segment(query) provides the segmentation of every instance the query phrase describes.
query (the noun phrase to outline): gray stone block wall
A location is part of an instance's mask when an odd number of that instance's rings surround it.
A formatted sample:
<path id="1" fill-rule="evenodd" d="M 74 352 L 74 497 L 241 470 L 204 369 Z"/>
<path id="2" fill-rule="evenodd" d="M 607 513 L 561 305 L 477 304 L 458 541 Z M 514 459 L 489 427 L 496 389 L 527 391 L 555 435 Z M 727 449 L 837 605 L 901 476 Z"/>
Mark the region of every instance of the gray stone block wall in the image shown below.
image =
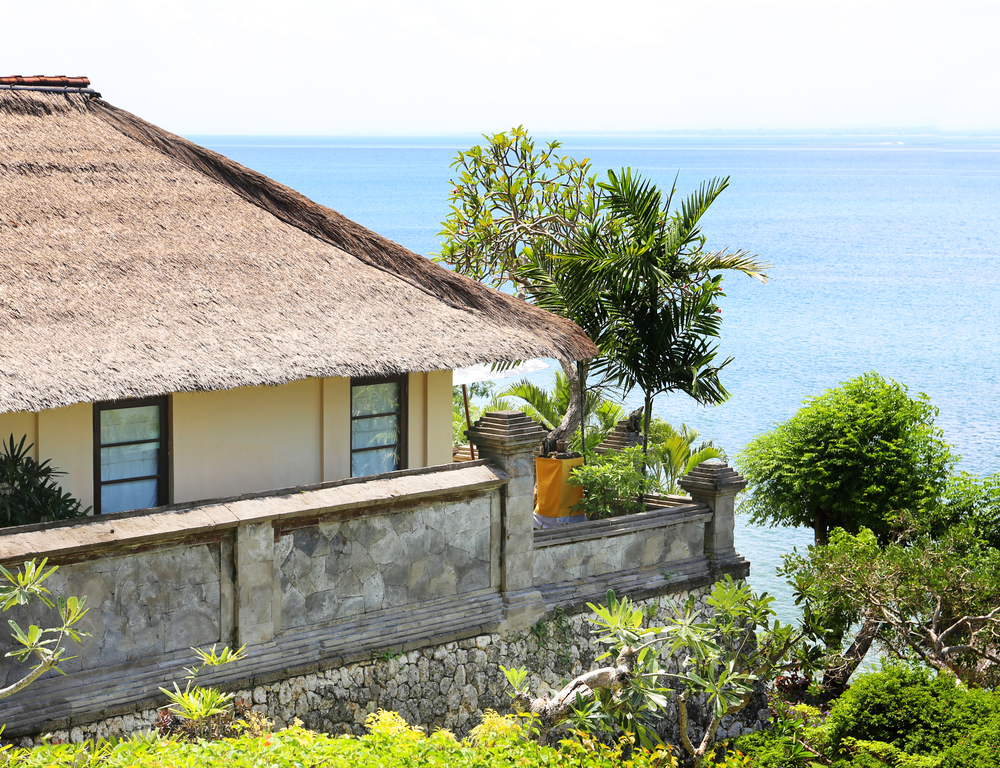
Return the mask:
<path id="1" fill-rule="evenodd" d="M 322 669 L 324 695 L 307 689 L 311 723 L 341 724 L 371 706 L 398 709 L 426 723 L 461 728 L 487 705 L 498 709 L 507 701 L 495 664 L 536 664 L 540 681 L 556 682 L 587 663 L 586 632 L 552 663 L 527 632 L 549 607 L 579 608 L 613 588 L 621 594 L 649 597 L 703 587 L 724 572 L 745 577 L 749 565 L 725 544 L 732 516 L 713 518 L 736 486 L 730 475 L 708 468 L 704 504 L 679 501 L 669 509 L 547 532 L 531 530 L 532 449 L 539 428 L 520 413 L 484 416 L 473 432 L 487 462 L 480 461 L 211 502 L 141 515 L 126 513 L 0 533 L 0 561 L 10 568 L 32 557 L 50 556 L 61 568 L 48 584 L 54 594 L 89 596 L 85 627 L 93 636 L 68 651 L 78 657 L 66 663 L 67 677 L 51 675 L 0 704 L 0 719 L 15 736 L 68 725 L 76 729 L 114 713 L 144 723 L 136 712 L 161 698 L 157 687 L 180 677 L 193 660 L 188 648 L 248 643 L 250 658 L 209 677 L 222 685 L 254 682 L 253 696 L 281 723 L 301 672 Z M 405 679 L 358 660 L 389 646 L 406 649 Z M 24 670 L 7 659 L 0 660 L 0 679 L 13 682 Z M 352 663 L 353 688 L 343 677 L 344 661 Z M 705 539 L 708 522 L 713 526 L 713 550 Z M 366 676 L 389 675 L 376 687 Z M 493 647 L 497 662 L 479 656 Z"/>
<path id="2" fill-rule="evenodd" d="M 281 629 L 287 630 L 484 589 L 491 587 L 491 496 L 484 496 L 459 503 L 447 503 L 375 517 L 325 523 L 296 529 L 280 536 L 274 548 L 281 590 Z"/>
<path id="3" fill-rule="evenodd" d="M 67 643 L 68 655 L 76 656 L 60 666 L 69 675 L 90 668 L 123 664 L 219 642 L 221 638 L 220 546 L 216 543 L 178 547 L 88 561 L 61 566 L 44 584 L 53 595 L 86 595 L 88 612 L 79 626 L 91 634 L 81 644 Z M 24 629 L 30 623 L 46 626 L 58 625 L 57 614 L 36 602 L 29 613 L 23 610 L 5 612 L 3 619 L 15 619 Z M 2 656 L 16 644 L 7 632 L 0 632 L 0 680 L 8 684 L 21 677 L 28 665 L 18 665 Z"/>
<path id="4" fill-rule="evenodd" d="M 643 529 L 608 536 L 581 540 L 535 549 L 533 561 L 534 585 L 543 586 L 569 580 L 652 566 L 663 565 L 702 556 L 704 552 L 704 522 L 687 522 L 679 524 Z"/>

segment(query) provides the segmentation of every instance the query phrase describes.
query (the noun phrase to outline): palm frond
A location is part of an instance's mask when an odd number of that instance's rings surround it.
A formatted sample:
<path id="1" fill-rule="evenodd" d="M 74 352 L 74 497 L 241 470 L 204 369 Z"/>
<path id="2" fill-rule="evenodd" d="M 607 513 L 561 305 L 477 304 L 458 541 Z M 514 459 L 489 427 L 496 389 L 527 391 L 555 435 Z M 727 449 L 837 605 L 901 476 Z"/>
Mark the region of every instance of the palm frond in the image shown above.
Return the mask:
<path id="1" fill-rule="evenodd" d="M 751 256 L 748 251 L 743 249 L 733 252 L 726 250 L 698 254 L 690 261 L 690 266 L 697 271 L 731 270 L 741 272 L 764 283 L 769 279 L 766 270 L 772 268 L 771 264 L 759 260 L 756 255 Z"/>

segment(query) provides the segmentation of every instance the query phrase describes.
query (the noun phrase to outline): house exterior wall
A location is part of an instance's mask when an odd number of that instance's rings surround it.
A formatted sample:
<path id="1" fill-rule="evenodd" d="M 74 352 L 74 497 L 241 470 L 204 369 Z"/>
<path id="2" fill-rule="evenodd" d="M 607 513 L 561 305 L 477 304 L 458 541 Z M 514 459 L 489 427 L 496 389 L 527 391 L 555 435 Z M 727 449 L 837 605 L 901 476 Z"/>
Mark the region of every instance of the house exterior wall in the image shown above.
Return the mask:
<path id="1" fill-rule="evenodd" d="M 323 382 L 318 379 L 307 379 L 278 387 L 248 388 L 211 392 L 175 393 L 172 397 L 172 423 L 173 491 L 170 502 L 177 503 L 322 482 L 323 414 Z M 349 410 L 349 403 L 341 401 L 329 405 Z M 339 440 L 348 439 L 341 432 Z"/>
<path id="2" fill-rule="evenodd" d="M 277 387 L 255 387 L 221 391 L 175 393 L 169 397 L 170 461 L 170 503 L 180 503 L 339 480 L 350 476 L 350 378 L 306 379 Z M 0 413 L 0 439 L 26 437 L 34 446 L 31 455 L 65 473 L 57 481 L 87 507 L 94 504 L 93 406 L 88 403 L 38 412 Z M 451 370 L 409 374 L 407 467 L 412 469 L 451 462 Z"/>
<path id="3" fill-rule="evenodd" d="M 52 466 L 66 474 L 57 478 L 61 486 L 79 500 L 85 508 L 94 504 L 93 479 L 93 411 L 90 403 L 38 412 L 37 442 L 38 458 L 41 462 L 49 458 Z"/>
<path id="4" fill-rule="evenodd" d="M 26 436 L 26 444 L 34 444 L 30 454 L 34 459 L 38 460 L 37 443 L 37 428 L 38 414 L 29 412 L 0 413 L 0 441 L 6 442 L 13 435 L 16 444 L 20 441 L 21 437 Z"/>

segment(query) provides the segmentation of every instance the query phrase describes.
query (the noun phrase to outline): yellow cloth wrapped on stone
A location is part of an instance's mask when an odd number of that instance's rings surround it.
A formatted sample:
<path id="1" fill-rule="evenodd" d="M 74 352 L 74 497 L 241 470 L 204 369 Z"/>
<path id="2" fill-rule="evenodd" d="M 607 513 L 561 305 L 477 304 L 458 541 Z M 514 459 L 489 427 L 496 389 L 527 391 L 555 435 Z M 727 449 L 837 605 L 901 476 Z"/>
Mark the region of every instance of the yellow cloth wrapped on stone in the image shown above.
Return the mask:
<path id="1" fill-rule="evenodd" d="M 583 464 L 583 458 L 563 459 L 536 457 L 536 501 L 535 514 L 545 517 L 563 517 L 573 515 L 571 508 L 583 498 L 583 487 L 568 484 L 567 480 L 572 469 Z"/>

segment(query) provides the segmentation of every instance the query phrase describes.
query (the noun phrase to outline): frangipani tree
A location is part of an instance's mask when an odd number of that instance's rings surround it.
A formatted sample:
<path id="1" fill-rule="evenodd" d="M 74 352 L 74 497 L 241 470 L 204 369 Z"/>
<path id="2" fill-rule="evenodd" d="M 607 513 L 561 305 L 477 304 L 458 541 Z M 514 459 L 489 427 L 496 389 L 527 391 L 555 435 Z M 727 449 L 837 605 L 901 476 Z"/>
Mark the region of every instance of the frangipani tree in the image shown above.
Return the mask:
<path id="1" fill-rule="evenodd" d="M 485 142 L 458 153 L 451 167 L 458 173 L 451 181 L 450 211 L 442 226 L 443 247 L 435 260 L 446 263 L 460 273 L 499 289 L 513 289 L 517 297 L 536 302 L 540 287 L 534 283 L 533 261 L 538 255 L 567 250 L 581 227 L 598 220 L 600 207 L 589 159 L 578 160 L 561 154 L 558 140 L 539 146 L 522 125 L 501 133 L 484 135 Z M 560 360 L 573 396 L 563 417 L 550 434 L 552 438 L 565 438 L 579 426 L 581 417 L 580 393 L 587 376 L 586 366 Z"/>
<path id="2" fill-rule="evenodd" d="M 502 669 L 513 689 L 514 707 L 537 716 L 542 727 L 548 729 L 567 721 L 579 729 L 590 733 L 625 731 L 649 747 L 655 739 L 654 722 L 665 711 L 671 692 L 677 694 L 681 743 L 696 768 L 700 768 L 711 754 L 722 719 L 742 711 L 751 700 L 757 684 L 766 684 L 793 665 L 789 654 L 797 652 L 796 664 L 810 665 L 818 660 L 815 648 L 803 644 L 810 634 L 804 629 L 781 624 L 775 617 L 773 596 L 753 593 L 749 586 L 728 576 L 715 584 L 706 601 L 712 612 L 707 618 L 696 612 L 693 599 L 675 611 L 664 626 L 647 627 L 642 607 L 609 591 L 606 605 L 590 605 L 596 640 L 610 650 L 598 659 L 613 659 L 613 664 L 578 676 L 552 697 L 533 697 L 527 686 L 527 669 Z M 704 729 L 688 711 L 696 699 L 704 701 L 710 715 Z M 677 662 L 675 668 L 666 663 L 671 657 Z"/>

